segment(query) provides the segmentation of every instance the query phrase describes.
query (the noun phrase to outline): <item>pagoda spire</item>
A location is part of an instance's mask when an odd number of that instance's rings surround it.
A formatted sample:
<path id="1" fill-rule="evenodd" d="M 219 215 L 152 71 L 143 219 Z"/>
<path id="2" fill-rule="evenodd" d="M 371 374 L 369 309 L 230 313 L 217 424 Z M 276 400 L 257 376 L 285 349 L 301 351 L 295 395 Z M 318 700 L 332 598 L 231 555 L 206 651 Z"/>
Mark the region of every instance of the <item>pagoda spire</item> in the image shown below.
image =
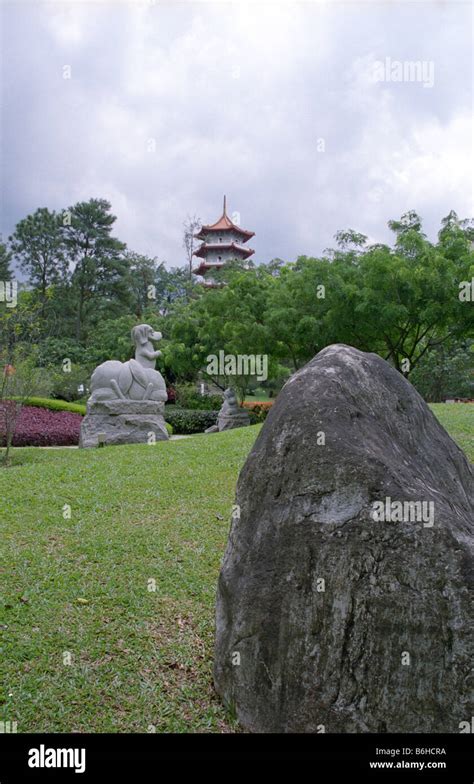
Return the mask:
<path id="1" fill-rule="evenodd" d="M 225 217 L 226 213 L 226 195 L 224 195 L 223 200 L 223 214 Z"/>

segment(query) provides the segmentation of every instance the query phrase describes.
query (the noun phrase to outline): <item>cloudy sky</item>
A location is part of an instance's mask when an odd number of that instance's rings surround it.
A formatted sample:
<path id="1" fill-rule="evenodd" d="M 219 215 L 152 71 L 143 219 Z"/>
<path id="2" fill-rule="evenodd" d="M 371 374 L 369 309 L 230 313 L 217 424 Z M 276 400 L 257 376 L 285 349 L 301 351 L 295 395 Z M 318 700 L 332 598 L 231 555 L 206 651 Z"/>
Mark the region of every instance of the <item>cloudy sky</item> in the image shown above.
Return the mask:
<path id="1" fill-rule="evenodd" d="M 316 255 L 332 244 L 336 230 L 351 227 L 378 241 L 389 240 L 387 221 L 412 208 L 421 213 L 428 236 L 434 238 L 441 218 L 453 208 L 463 217 L 473 216 L 472 183 L 472 7 L 469 2 L 445 1 L 328 2 L 283 0 L 185 1 L 174 0 L 25 2 L 1 0 L 1 233 L 7 237 L 18 220 L 42 205 L 58 210 L 91 197 L 108 198 L 117 217 L 116 233 L 131 249 L 165 260 L 169 266 L 183 265 L 182 224 L 187 214 L 197 214 L 205 223 L 218 220 L 225 192 L 230 213 L 239 212 L 241 225 L 257 233 L 251 242 L 257 263 L 278 257 L 293 261 L 300 254 Z"/>

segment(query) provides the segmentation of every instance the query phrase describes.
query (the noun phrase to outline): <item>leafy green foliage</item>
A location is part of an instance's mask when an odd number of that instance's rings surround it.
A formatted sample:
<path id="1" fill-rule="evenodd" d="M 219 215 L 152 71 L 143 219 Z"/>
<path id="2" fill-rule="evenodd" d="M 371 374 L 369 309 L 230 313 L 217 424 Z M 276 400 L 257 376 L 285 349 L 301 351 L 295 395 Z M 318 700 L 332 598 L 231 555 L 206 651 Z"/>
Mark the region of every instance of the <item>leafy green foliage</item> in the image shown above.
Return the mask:
<path id="1" fill-rule="evenodd" d="M 10 281 L 12 274 L 10 265 L 12 254 L 5 243 L 0 242 L 0 281 Z"/>
<path id="2" fill-rule="evenodd" d="M 69 208 L 67 212 L 71 219 L 64 226 L 64 244 L 68 262 L 75 267 L 71 277 L 71 296 L 76 312 L 76 339 L 80 341 L 86 337 L 88 325 L 98 323 L 105 313 L 112 316 L 118 316 L 124 306 L 130 307 L 132 300 L 129 274 L 130 264 L 124 252 L 126 245 L 111 235 L 116 218 L 111 212 L 111 204 L 103 199 L 91 199 L 87 202 L 81 202 Z"/>
<path id="3" fill-rule="evenodd" d="M 72 413 L 77 413 L 83 415 L 86 413 L 86 407 L 84 404 L 67 402 L 68 401 L 49 398 L 45 398 L 33 396 L 29 396 L 25 401 L 25 405 L 28 405 L 36 407 L 45 408 L 55 411 L 68 411 Z"/>
<path id="4" fill-rule="evenodd" d="M 23 271 L 28 273 L 31 283 L 39 289 L 43 313 L 46 302 L 48 287 L 59 282 L 67 276 L 67 262 L 64 251 L 61 216 L 57 213 L 46 208 L 39 208 L 36 212 L 21 220 L 17 225 L 13 234 L 9 239 L 10 249 Z"/>
<path id="5" fill-rule="evenodd" d="M 86 369 L 112 358 L 126 362 L 134 352 L 128 333 L 138 321 L 150 323 L 163 334 L 160 368 L 170 386 L 194 384 L 199 372 L 206 378 L 210 355 L 265 355 L 268 360 L 268 380 L 249 375 L 210 377 L 222 388 L 233 385 L 242 401 L 259 385 L 276 395 L 290 373 L 298 369 L 329 343 L 345 342 L 364 351 L 376 351 L 433 397 L 442 394 L 425 383 L 438 359 L 442 365 L 443 387 L 449 388 L 449 394 L 464 394 L 466 385 L 460 365 L 446 360 L 448 349 L 474 337 L 474 307 L 458 297 L 461 284 L 474 278 L 473 221 L 460 219 L 453 210 L 442 220 L 437 242 L 429 242 L 422 229 L 422 219 L 412 210 L 389 224 L 394 233 L 394 245 L 369 244 L 367 236 L 351 229 L 336 233 L 336 248 L 327 250 L 321 258 L 302 256 L 291 264 L 278 259 L 259 267 L 236 261 L 227 263 L 218 275 L 226 285 L 208 290 L 189 281 L 189 269 L 168 270 L 155 259 L 128 250 L 113 234 L 115 219 L 108 201 L 94 198 L 63 211 L 58 229 L 58 216 L 43 209 L 19 223 L 12 242 L 16 262 L 30 264 L 30 291 L 20 292 L 18 307 L 11 311 L 0 307 L 0 345 L 7 347 L 5 355 L 14 351 L 34 352 L 39 364 L 59 371 L 65 357 Z M 46 236 L 42 245 L 31 228 Z M 181 405 L 191 409 L 198 403 L 182 401 Z M 60 243 L 56 260 L 51 249 Z"/>
<path id="6" fill-rule="evenodd" d="M 176 405 L 184 409 L 219 410 L 223 402 L 223 396 L 218 394 L 210 395 L 201 395 L 196 389 L 195 384 L 181 384 L 176 387 Z"/>
<path id="7" fill-rule="evenodd" d="M 183 409 L 176 406 L 166 406 L 164 414 L 165 420 L 171 424 L 173 428 L 173 432 L 177 434 L 190 434 L 203 433 L 209 427 L 216 424 L 217 416 L 219 411 L 187 409 Z"/>
<path id="8" fill-rule="evenodd" d="M 51 376 L 52 385 L 51 392 L 52 397 L 72 402 L 79 400 L 87 396 L 88 386 L 93 369 L 93 366 L 84 366 L 72 364 L 66 373 L 64 369 L 52 371 Z"/>
<path id="9" fill-rule="evenodd" d="M 422 362 L 416 367 L 411 375 L 410 380 L 425 399 L 434 402 L 440 402 L 447 398 L 460 397 L 474 400 L 474 341 L 469 340 L 440 346 L 427 352 Z"/>

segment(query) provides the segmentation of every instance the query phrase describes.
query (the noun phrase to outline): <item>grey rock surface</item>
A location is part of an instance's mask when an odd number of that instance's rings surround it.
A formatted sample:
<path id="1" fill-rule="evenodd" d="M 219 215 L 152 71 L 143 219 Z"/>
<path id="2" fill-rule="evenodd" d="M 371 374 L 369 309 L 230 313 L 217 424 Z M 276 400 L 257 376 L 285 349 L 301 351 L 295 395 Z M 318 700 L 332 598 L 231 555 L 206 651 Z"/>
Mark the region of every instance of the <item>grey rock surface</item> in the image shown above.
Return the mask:
<path id="1" fill-rule="evenodd" d="M 130 414 L 137 415 L 141 414 L 148 415 L 164 415 L 164 403 L 151 400 L 136 401 L 119 399 L 95 401 L 89 399 L 87 406 L 87 414 L 92 415 L 100 415 L 104 414 L 113 416 L 116 415 Z"/>
<path id="2" fill-rule="evenodd" d="M 81 424 L 81 430 L 79 446 L 85 448 L 98 446 L 99 435 L 106 446 L 140 443 L 150 443 L 150 440 L 165 440 L 169 438 L 166 428 L 163 414 L 164 403 L 151 401 L 103 400 L 99 402 L 88 401 L 87 412 Z"/>
<path id="3" fill-rule="evenodd" d="M 244 427 L 250 425 L 250 419 L 248 413 L 242 410 L 241 413 L 229 416 L 219 414 L 217 422 L 217 426 L 219 431 L 237 428 L 238 427 Z"/>
<path id="4" fill-rule="evenodd" d="M 459 732 L 461 722 L 470 721 L 473 695 L 474 481 L 471 465 L 409 382 L 380 357 L 343 345 L 328 346 L 284 385 L 239 476 L 231 530 L 218 584 L 214 676 L 216 689 L 247 730 L 261 732 Z M 418 503 L 388 520 L 373 510 L 392 501 Z M 433 515 L 420 516 L 420 503 L 425 502 Z"/>

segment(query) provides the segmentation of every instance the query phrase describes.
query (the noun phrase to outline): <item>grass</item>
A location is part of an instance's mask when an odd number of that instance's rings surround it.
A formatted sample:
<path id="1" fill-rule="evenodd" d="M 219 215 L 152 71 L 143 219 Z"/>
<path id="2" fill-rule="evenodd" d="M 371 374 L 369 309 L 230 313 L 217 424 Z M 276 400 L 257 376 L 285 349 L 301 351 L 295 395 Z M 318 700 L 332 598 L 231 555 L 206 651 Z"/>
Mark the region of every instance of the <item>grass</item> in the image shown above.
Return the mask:
<path id="1" fill-rule="evenodd" d="M 200 435 L 179 441 L 95 450 L 53 449 L 14 449 L 12 467 L 0 471 L 1 524 L 0 529 L 5 572 L 0 603 L 0 659 L 3 673 L 0 685 L 0 720 L 17 721 L 19 732 L 229 732 L 237 729 L 212 690 L 212 660 L 215 590 L 219 567 L 226 542 L 237 476 L 259 430 L 256 426 L 209 436 Z M 457 404 L 432 406 L 444 425 L 474 461 L 473 406 Z"/>
<path id="2" fill-rule="evenodd" d="M 446 404 L 440 403 L 438 404 L 431 404 L 430 407 L 437 417 L 443 426 L 466 454 L 470 461 L 474 463 L 474 404 L 462 403 Z"/>
<path id="3" fill-rule="evenodd" d="M 227 731 L 233 727 L 213 692 L 211 679 L 215 590 L 218 571 L 226 541 L 237 476 L 256 435 L 256 426 L 209 437 L 202 435 L 180 441 L 96 450 L 14 450 L 14 465 L 0 473 L 3 518 L 1 537 L 5 558 L 0 625 L 7 626 L 1 632 L 2 679 L 0 697 L 0 720 L 18 721 L 18 731 L 146 732 L 150 725 L 158 731 Z"/>

